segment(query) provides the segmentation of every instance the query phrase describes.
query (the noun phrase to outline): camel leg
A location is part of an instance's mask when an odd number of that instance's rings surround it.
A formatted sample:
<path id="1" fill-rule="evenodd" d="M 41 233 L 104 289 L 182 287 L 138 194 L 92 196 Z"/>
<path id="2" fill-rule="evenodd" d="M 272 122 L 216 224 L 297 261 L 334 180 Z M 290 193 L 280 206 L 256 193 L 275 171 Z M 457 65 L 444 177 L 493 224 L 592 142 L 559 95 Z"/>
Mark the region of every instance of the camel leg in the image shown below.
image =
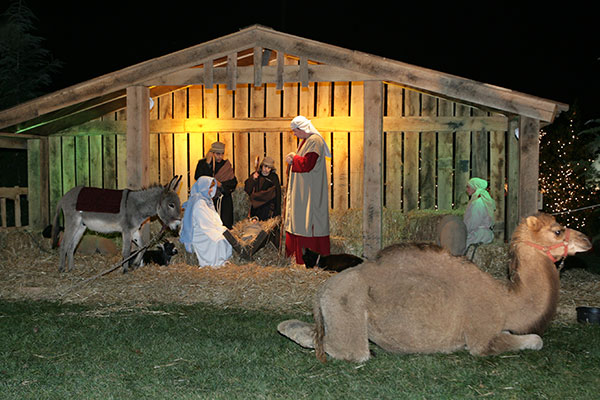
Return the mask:
<path id="1" fill-rule="evenodd" d="M 368 360 L 370 356 L 368 339 L 367 302 L 367 288 L 360 275 L 351 270 L 347 270 L 327 280 L 321 292 L 316 305 L 319 309 L 324 325 L 323 347 L 326 353 L 335 358 L 357 362 L 363 362 Z"/>
<path id="2" fill-rule="evenodd" d="M 481 356 L 499 354 L 505 352 L 529 349 L 534 350 L 540 350 L 543 346 L 543 341 L 541 337 L 535 334 L 518 335 L 512 334 L 507 331 L 503 331 L 492 339 L 487 346 L 480 348 L 469 348 L 471 354 L 476 355 L 483 355 Z"/>
<path id="3" fill-rule="evenodd" d="M 313 349 L 314 347 L 315 324 L 312 324 L 297 320 L 287 320 L 280 323 L 277 327 L 278 332 L 297 343 L 303 347 Z"/>

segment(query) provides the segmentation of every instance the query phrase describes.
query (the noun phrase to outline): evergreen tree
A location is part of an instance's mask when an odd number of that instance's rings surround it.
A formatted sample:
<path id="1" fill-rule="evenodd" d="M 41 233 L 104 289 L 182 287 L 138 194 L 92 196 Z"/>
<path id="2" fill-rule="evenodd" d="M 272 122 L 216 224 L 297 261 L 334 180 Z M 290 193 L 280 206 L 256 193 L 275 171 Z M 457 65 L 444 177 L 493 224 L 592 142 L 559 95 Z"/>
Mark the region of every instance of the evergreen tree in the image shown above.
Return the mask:
<path id="1" fill-rule="evenodd" d="M 583 123 L 578 113 L 578 108 L 575 104 L 569 111 L 562 114 L 551 124 L 541 130 L 542 134 L 540 138 L 540 188 L 543 194 L 545 212 L 557 214 L 557 219 L 564 224 L 592 235 L 598 232 L 598 212 L 600 208 L 591 206 L 598 205 L 600 198 L 600 191 L 593 178 L 594 150 L 589 145 L 589 137 L 577 134 L 582 131 Z"/>
<path id="2" fill-rule="evenodd" d="M 53 59 L 49 51 L 42 47 L 43 38 L 32 34 L 36 18 L 32 11 L 28 8 L 23 0 L 14 0 L 0 17 L 0 109 L 8 108 L 41 95 L 44 87 L 51 83 L 51 74 L 60 68 L 60 62 Z"/>

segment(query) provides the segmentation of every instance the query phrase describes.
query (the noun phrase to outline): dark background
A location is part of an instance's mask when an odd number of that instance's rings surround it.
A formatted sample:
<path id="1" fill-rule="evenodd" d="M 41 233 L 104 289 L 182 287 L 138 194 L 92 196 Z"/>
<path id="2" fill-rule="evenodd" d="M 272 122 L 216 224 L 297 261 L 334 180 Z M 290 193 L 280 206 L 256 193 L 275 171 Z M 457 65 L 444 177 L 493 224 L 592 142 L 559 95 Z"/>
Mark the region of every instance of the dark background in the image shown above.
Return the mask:
<path id="1" fill-rule="evenodd" d="M 39 19 L 37 34 L 46 39 L 43 45 L 65 64 L 49 90 L 57 90 L 144 61 L 235 32 L 250 25 L 261 24 L 283 32 L 444 72 L 568 104 L 578 101 L 587 117 L 600 117 L 596 110 L 594 97 L 600 87 L 599 70 L 600 35 L 598 31 L 600 16 L 587 7 L 563 2 L 560 7 L 551 6 L 546 2 L 521 2 L 516 5 L 496 5 L 492 2 L 449 2 L 445 6 L 426 1 L 420 6 L 388 1 L 333 2 L 329 1 L 259 1 L 153 2 L 104 0 L 100 2 L 25 0 Z"/>

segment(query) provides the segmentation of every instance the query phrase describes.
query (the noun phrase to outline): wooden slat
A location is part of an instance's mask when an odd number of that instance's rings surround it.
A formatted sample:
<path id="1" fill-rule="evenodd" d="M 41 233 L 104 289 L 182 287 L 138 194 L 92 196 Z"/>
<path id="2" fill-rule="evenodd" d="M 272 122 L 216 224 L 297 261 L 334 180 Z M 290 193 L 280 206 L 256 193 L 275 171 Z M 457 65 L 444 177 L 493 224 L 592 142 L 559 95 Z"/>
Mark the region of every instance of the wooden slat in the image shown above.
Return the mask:
<path id="1" fill-rule="evenodd" d="M 539 165 L 539 121 L 526 117 L 520 117 L 519 126 L 519 186 L 520 190 L 519 197 L 519 217 L 522 218 L 535 214 L 538 209 L 538 187 Z"/>
<path id="2" fill-rule="evenodd" d="M 234 118 L 234 97 L 233 95 L 234 91 L 219 85 L 218 97 L 219 101 L 218 108 L 219 118 Z M 235 169 L 234 144 L 233 133 L 228 131 L 219 131 L 218 140 L 225 144 L 225 148 L 224 159 L 229 160 Z"/>
<path id="3" fill-rule="evenodd" d="M 218 132 L 222 131 L 241 132 L 248 131 L 279 132 L 289 128 L 289 118 L 283 117 L 249 118 L 246 116 L 238 118 L 207 118 L 151 119 L 150 128 L 151 133 L 166 132 L 177 133 L 198 132 Z M 396 117 L 388 116 L 383 118 L 386 132 L 407 130 L 412 131 L 427 131 L 450 132 L 457 130 L 504 130 L 507 123 L 507 118 L 502 116 L 484 117 Z M 64 130 L 61 134 L 78 136 L 83 135 L 114 134 L 125 134 L 127 124 L 123 121 L 93 121 L 72 129 Z M 363 131 L 363 122 L 361 118 L 332 116 L 334 117 L 310 117 L 316 128 L 323 131 L 336 132 Z M 303 105 L 301 115 L 313 115 L 314 99 L 309 98 L 313 92 L 309 89 L 302 90 Z"/>
<path id="4" fill-rule="evenodd" d="M 455 175 L 454 196 L 454 208 L 464 208 L 468 202 L 469 198 L 466 192 L 466 187 L 467 183 L 470 178 L 470 157 L 471 149 L 470 145 L 471 139 L 471 133 L 468 131 L 457 131 L 455 134 L 455 162 L 454 171 Z M 470 107 L 460 104 L 456 104 L 456 115 L 460 117 L 461 116 L 470 115 Z"/>
<path id="5" fill-rule="evenodd" d="M 413 131 L 404 131 L 404 162 L 403 175 L 404 179 L 403 196 L 403 208 L 404 212 L 410 211 L 418 208 L 419 172 L 419 132 Z M 409 116 L 419 115 L 419 93 L 405 89 L 405 114 Z"/>
<path id="6" fill-rule="evenodd" d="M 178 190 L 181 203 L 187 201 L 188 195 L 188 181 L 187 177 L 189 172 L 188 147 L 188 134 L 173 134 L 173 148 L 174 174 L 185 177 L 181 181 Z M 179 91 L 174 93 L 174 97 L 173 118 L 185 118 L 187 115 L 187 91 Z"/>
<path id="7" fill-rule="evenodd" d="M 255 169 L 254 161 L 256 156 L 258 156 L 262 159 L 265 153 L 265 133 L 262 131 L 252 131 L 249 133 L 250 137 L 250 141 L 249 156 L 250 158 L 249 173 L 252 173 Z M 265 88 L 261 86 L 260 87 L 252 86 L 251 88 L 250 117 L 260 118 L 264 117 L 265 109 Z"/>
<path id="8" fill-rule="evenodd" d="M 332 109 L 331 82 L 323 82 L 317 84 L 316 112 L 316 117 L 328 117 L 332 115 Z M 327 174 L 327 182 L 328 188 L 332 188 L 331 183 L 332 185 L 331 164 L 332 160 L 327 157 L 325 161 Z M 320 131 L 329 149 L 332 149 L 331 136 L 331 132 L 325 131 Z M 329 205 L 332 206 L 332 190 L 329 191 Z"/>
<path id="9" fill-rule="evenodd" d="M 364 138 L 363 129 L 350 132 L 350 208 L 359 209 L 363 207 L 363 201 L 364 153 L 363 149 L 364 143 Z M 362 120 L 364 112 L 364 84 L 361 82 L 351 82 L 351 105 L 350 110 L 352 117 Z"/>
<path id="10" fill-rule="evenodd" d="M 205 88 L 203 95 L 204 95 L 204 118 L 218 118 L 218 94 L 219 86 L 213 87 L 215 88 L 209 89 Z M 204 132 L 204 154 L 201 156 L 204 157 L 209 150 L 212 143 L 218 140 L 217 132 Z"/>
<path id="11" fill-rule="evenodd" d="M 334 181 L 333 190 L 333 208 L 340 210 L 349 208 L 349 176 L 348 174 L 349 168 L 348 164 L 349 160 L 348 148 L 349 138 L 349 132 L 336 132 L 332 134 L 333 136 L 332 150 L 333 158 L 333 177 Z M 338 116 L 348 116 L 350 107 L 349 98 L 349 82 L 336 82 L 333 84 L 334 92 L 334 104 L 333 115 Z"/>
<path id="12" fill-rule="evenodd" d="M 169 184 L 173 176 L 174 159 L 173 156 L 174 152 L 173 147 L 173 133 L 167 132 L 159 133 L 159 182 L 163 185 Z M 159 120 L 173 120 L 173 94 L 170 93 L 163 96 L 159 97 Z"/>
<path id="13" fill-rule="evenodd" d="M 213 74 L 214 70 L 213 65 L 213 60 L 208 60 L 208 61 L 204 63 L 203 73 L 204 79 L 203 83 L 206 88 L 212 89 L 213 87 Z"/>
<path id="14" fill-rule="evenodd" d="M 266 155 L 272 157 L 275 162 L 275 167 L 277 172 L 280 177 L 282 169 L 281 162 L 281 140 L 282 132 L 270 132 L 266 134 Z M 271 84 L 266 84 L 266 91 L 267 96 L 266 105 L 266 117 L 277 117 L 281 116 L 281 98 L 282 94 L 281 90 L 277 90 L 275 85 Z"/>
<path id="15" fill-rule="evenodd" d="M 189 160 L 190 168 L 188 180 L 190 189 L 195 182 L 194 175 L 197 164 L 204 154 L 203 135 L 200 131 L 191 129 L 189 136 Z M 204 88 L 201 86 L 191 86 L 188 90 L 188 96 L 189 100 L 188 111 L 189 118 L 203 118 L 203 92 Z"/>
<path id="16" fill-rule="evenodd" d="M 76 166 L 76 184 L 78 185 L 89 186 L 89 142 L 89 136 L 79 136 L 75 138 Z"/>
<path id="17" fill-rule="evenodd" d="M 249 134 L 246 130 L 246 132 L 235 133 L 235 153 L 236 167 L 235 171 L 238 182 L 244 182 L 248 177 L 250 173 L 249 164 Z M 235 103 L 235 118 L 247 118 L 249 114 L 248 103 L 249 89 L 248 85 L 239 85 L 236 92 Z"/>
<path id="18" fill-rule="evenodd" d="M 385 195 L 385 200 L 386 208 L 393 210 L 401 210 L 403 199 L 403 133 L 399 131 L 388 131 L 386 134 L 386 153 L 385 166 L 386 170 Z M 388 85 L 387 90 L 387 115 L 393 117 L 402 116 L 404 90 L 401 87 L 393 85 Z"/>
<path id="19" fill-rule="evenodd" d="M 514 118 L 509 121 L 507 136 L 507 181 L 508 183 L 506 199 L 506 230 L 507 238 L 510 239 L 519 222 L 519 142 L 515 134 L 518 130 L 518 118 Z"/>
<path id="20" fill-rule="evenodd" d="M 48 162 L 49 158 L 48 149 L 48 139 L 32 139 L 27 141 L 28 183 L 27 193 L 29 217 L 29 226 L 36 229 L 41 229 L 48 225 L 50 215 L 49 204 L 49 194 L 48 187 L 49 179 Z"/>
<path id="21" fill-rule="evenodd" d="M 284 57 L 284 53 L 281 51 L 277 50 L 277 54 L 276 85 L 276 89 L 279 90 L 283 90 L 284 84 L 283 73 L 285 65 Z"/>
<path id="22" fill-rule="evenodd" d="M 506 147 L 505 145 L 506 131 L 493 131 L 489 133 L 490 141 L 490 182 L 489 189 L 491 197 L 495 200 L 496 204 L 495 220 L 499 228 L 501 222 L 501 229 L 495 229 L 496 238 L 503 240 L 504 235 L 505 201 L 505 192 L 504 188 L 505 182 L 506 158 Z"/>
<path id="23" fill-rule="evenodd" d="M 119 154 L 126 154 L 126 172 L 127 176 L 125 180 L 129 189 L 140 189 L 149 185 L 148 166 L 150 158 L 149 153 L 149 91 L 147 87 L 139 86 L 135 86 L 127 88 L 127 111 L 125 116 L 127 121 L 126 147 L 125 151 Z M 149 230 L 145 227 L 144 238 L 149 235 Z M 121 178 L 118 183 L 121 184 Z"/>
<path id="24" fill-rule="evenodd" d="M 253 84 L 255 87 L 262 86 L 262 66 L 263 68 L 262 61 L 263 49 L 260 47 L 254 47 L 253 56 L 253 61 L 254 77 Z"/>
<path id="25" fill-rule="evenodd" d="M 383 84 L 379 82 L 365 82 L 364 95 L 365 110 L 364 115 L 364 175 L 365 179 L 364 183 L 363 234 L 363 254 L 368 259 L 372 259 L 382 247 L 382 170 L 381 159 L 382 155 L 383 111 Z"/>
<path id="26" fill-rule="evenodd" d="M 103 177 L 102 154 L 103 151 L 102 146 L 102 136 L 95 135 L 89 137 L 89 143 L 90 153 L 89 151 L 90 161 L 89 163 L 90 167 L 90 180 L 89 184 L 93 187 L 97 187 L 101 188 L 103 185 Z"/>
<path id="27" fill-rule="evenodd" d="M 63 194 L 70 190 L 72 188 L 76 186 L 75 167 L 75 142 L 74 137 L 62 137 L 62 174 L 63 190 Z"/>
<path id="28" fill-rule="evenodd" d="M 438 140 L 437 171 L 438 178 L 437 183 L 437 204 L 439 210 L 448 210 L 452 209 L 453 193 L 453 144 L 454 136 L 452 132 L 437 132 Z M 441 116 L 451 116 L 453 113 L 453 103 L 443 99 L 439 99 L 438 108 L 438 114 Z"/>
<path id="29" fill-rule="evenodd" d="M 488 164 L 489 160 L 488 151 L 488 145 L 489 141 L 488 136 L 488 131 L 485 129 L 471 131 L 472 143 L 471 155 L 472 159 L 472 170 L 471 177 L 478 177 L 489 182 L 488 173 Z M 472 116 L 487 116 L 487 112 L 474 108 L 472 112 Z"/>
<path id="30" fill-rule="evenodd" d="M 237 86 L 237 53 L 232 54 L 228 55 L 227 60 L 226 72 L 227 74 L 227 88 L 230 90 L 235 90 Z"/>
<path id="31" fill-rule="evenodd" d="M 103 187 L 110 189 L 117 189 L 117 161 L 116 154 L 117 156 L 116 143 L 116 135 L 109 135 L 103 137 Z"/>
<path id="32" fill-rule="evenodd" d="M 116 135 L 116 157 L 117 189 L 123 189 L 128 188 L 128 182 L 127 159 L 128 156 L 127 151 L 127 140 L 126 136 L 122 135 Z M 127 119 L 125 110 L 116 112 L 116 119 L 122 121 Z"/>
<path id="33" fill-rule="evenodd" d="M 308 64 L 308 59 L 305 57 L 300 57 L 300 61 L 299 68 L 300 66 L 299 75 L 299 80 L 303 88 L 308 87 L 309 83 Z"/>
<path id="34" fill-rule="evenodd" d="M 434 209 L 436 205 L 435 190 L 436 192 L 436 173 L 435 169 L 436 165 L 436 132 L 430 131 L 426 131 L 420 133 L 420 149 L 419 192 L 420 202 L 419 209 Z M 434 97 L 423 94 L 421 104 L 421 115 L 435 117 L 437 110 L 437 102 Z"/>

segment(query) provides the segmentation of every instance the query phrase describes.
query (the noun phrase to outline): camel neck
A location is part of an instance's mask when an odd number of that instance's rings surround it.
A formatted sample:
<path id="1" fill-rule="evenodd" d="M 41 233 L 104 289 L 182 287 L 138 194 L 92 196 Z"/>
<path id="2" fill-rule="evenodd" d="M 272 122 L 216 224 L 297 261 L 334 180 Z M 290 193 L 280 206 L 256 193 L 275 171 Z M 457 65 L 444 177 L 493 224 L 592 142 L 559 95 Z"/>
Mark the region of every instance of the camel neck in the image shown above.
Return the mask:
<path id="1" fill-rule="evenodd" d="M 524 245 L 517 245 L 512 267 L 516 269 L 509 291 L 510 312 L 507 313 L 507 329 L 517 333 L 542 333 L 545 329 L 556 312 L 560 285 L 558 272 L 551 260 L 538 250 Z"/>

